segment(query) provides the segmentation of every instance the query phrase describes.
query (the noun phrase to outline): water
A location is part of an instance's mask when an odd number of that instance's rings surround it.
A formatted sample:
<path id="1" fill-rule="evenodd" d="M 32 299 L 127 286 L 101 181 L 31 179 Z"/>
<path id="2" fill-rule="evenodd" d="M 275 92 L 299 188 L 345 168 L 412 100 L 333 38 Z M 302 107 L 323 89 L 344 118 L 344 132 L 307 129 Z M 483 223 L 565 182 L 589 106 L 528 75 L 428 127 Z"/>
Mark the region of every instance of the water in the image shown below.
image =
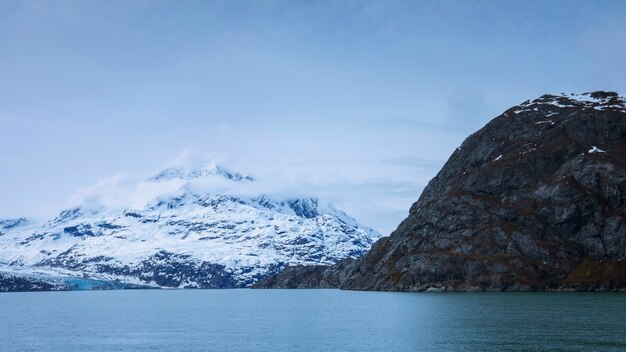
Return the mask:
<path id="1" fill-rule="evenodd" d="M 91 291 L 0 294 L 0 351 L 318 351 L 541 351 L 626 351 L 626 293 L 407 293 L 355 292 L 332 290 L 245 290 L 157 290 Z"/>

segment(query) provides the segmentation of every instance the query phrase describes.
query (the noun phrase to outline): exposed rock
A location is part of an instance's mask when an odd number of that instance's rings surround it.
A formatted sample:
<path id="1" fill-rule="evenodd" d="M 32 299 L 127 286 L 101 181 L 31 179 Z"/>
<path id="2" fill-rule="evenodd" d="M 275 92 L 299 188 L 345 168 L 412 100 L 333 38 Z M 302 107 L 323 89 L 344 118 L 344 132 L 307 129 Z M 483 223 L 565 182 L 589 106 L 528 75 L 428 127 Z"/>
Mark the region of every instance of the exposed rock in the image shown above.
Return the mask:
<path id="1" fill-rule="evenodd" d="M 258 282 L 251 287 L 256 288 L 335 288 L 340 287 L 343 273 L 354 261 L 355 259 L 347 258 L 331 266 L 318 265 L 310 266 L 300 265 L 287 267 L 276 275 L 272 275 Z"/>
<path id="2" fill-rule="evenodd" d="M 36 291 L 44 291 L 67 290 L 69 289 L 67 285 L 56 283 L 52 283 L 42 279 L 25 276 L 20 276 L 8 273 L 4 273 L 0 272 L 0 292 L 13 292 Z"/>
<path id="3" fill-rule="evenodd" d="M 449 290 L 547 290 L 556 289 L 613 290 L 626 287 L 626 112 L 624 99 L 611 92 L 596 92 L 582 95 L 547 95 L 511 108 L 468 137 L 427 186 L 417 202 L 412 205 L 409 215 L 389 237 L 382 238 L 361 258 L 328 268 L 292 268 L 258 283 L 257 287 L 338 287 L 346 289 L 424 291 L 434 287 Z"/>

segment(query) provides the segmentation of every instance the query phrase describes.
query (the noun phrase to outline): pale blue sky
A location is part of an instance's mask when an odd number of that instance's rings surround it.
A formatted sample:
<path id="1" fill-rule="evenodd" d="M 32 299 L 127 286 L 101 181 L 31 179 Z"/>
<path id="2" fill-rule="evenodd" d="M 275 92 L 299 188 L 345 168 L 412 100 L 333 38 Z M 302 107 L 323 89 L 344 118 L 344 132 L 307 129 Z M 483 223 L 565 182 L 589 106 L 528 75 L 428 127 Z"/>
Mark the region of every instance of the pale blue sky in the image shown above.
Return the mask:
<path id="1" fill-rule="evenodd" d="M 548 92 L 626 91 L 626 1 L 238 1 L 41 1 L 0 1 L 0 217 L 24 215 L 45 218 L 65 206 L 77 189 L 121 173 L 143 178 L 169 162 L 186 149 L 218 156 L 227 166 L 268 177 L 279 175 L 302 181 L 303 191 L 321 194 L 363 222 L 387 234 L 402 219 L 425 185 L 464 138 L 508 107 Z"/>

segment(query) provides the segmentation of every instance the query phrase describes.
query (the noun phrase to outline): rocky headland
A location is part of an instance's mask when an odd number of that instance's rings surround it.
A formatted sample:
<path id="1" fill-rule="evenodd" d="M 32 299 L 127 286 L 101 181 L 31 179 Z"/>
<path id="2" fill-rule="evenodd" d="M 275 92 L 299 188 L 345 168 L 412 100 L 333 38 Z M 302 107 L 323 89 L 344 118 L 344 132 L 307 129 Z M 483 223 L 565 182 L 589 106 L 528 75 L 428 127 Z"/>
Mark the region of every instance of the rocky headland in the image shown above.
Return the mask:
<path id="1" fill-rule="evenodd" d="M 626 105 L 623 98 L 612 92 L 596 92 L 579 95 L 546 95 L 510 108 L 464 141 L 411 207 L 408 217 L 387 237 L 379 239 L 365 255 L 356 259 L 347 259 L 331 266 L 294 266 L 256 283 L 256 288 L 338 288 L 356 290 L 447 291 L 592 290 L 623 290 L 626 285 Z"/>

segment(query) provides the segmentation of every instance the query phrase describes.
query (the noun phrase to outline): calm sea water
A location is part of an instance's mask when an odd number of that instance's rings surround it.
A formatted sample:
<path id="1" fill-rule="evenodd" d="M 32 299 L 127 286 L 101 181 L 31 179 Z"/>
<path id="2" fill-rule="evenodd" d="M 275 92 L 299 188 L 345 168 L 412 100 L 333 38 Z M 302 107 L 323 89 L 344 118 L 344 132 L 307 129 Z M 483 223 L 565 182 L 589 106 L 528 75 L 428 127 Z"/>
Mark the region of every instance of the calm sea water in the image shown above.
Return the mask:
<path id="1" fill-rule="evenodd" d="M 626 351 L 626 293 L 412 293 L 355 292 L 334 290 L 244 290 L 162 290 L 92 291 L 0 294 L 0 351 L 318 351 L 541 351 Z"/>

